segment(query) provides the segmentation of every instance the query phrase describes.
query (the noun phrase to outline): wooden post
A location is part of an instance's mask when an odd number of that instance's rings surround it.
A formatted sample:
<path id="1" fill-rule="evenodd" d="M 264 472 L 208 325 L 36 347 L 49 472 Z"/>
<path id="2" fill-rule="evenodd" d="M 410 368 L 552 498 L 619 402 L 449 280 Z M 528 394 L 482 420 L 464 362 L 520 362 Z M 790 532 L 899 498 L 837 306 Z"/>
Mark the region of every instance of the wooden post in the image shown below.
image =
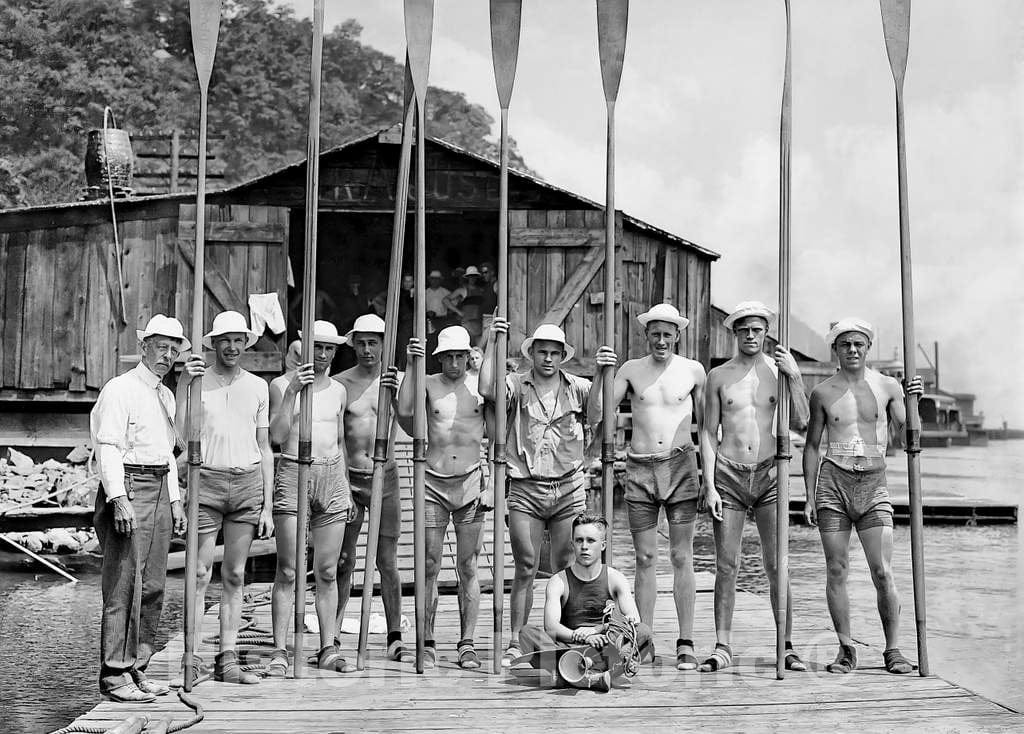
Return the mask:
<path id="1" fill-rule="evenodd" d="M 204 303 L 205 209 L 206 163 L 208 113 L 208 92 L 219 31 L 221 0 L 190 0 L 190 22 L 194 55 L 200 89 L 200 118 L 196 207 L 196 231 L 191 332 L 193 352 L 202 355 Z M 196 643 L 198 539 L 198 514 L 200 487 L 202 411 L 201 398 L 203 380 L 197 379 L 190 382 L 186 407 L 188 432 L 187 453 L 188 461 L 185 601 L 183 673 L 183 686 L 186 693 L 192 690 L 195 676 L 194 649 Z"/>
<path id="2" fill-rule="evenodd" d="M 426 345 L 425 279 L 426 274 L 425 205 L 425 101 L 429 68 L 433 21 L 433 0 L 405 0 L 405 24 L 409 65 L 416 98 L 417 120 L 416 165 L 417 176 L 416 191 L 415 268 L 415 335 L 421 345 Z M 423 673 L 425 621 L 426 617 L 425 598 L 426 594 L 425 571 L 425 478 L 426 444 L 425 356 L 414 359 L 413 374 L 415 399 L 413 420 L 414 516 L 414 585 L 416 620 L 416 672 Z"/>
<path id="3" fill-rule="evenodd" d="M 319 149 L 324 6 L 324 0 L 314 0 L 307 140 L 305 219 L 305 256 L 302 301 L 302 323 L 301 364 L 308 364 L 313 361 L 316 290 Z M 300 393 L 299 430 L 297 457 L 298 466 L 296 526 L 294 636 L 294 678 L 302 678 L 304 669 L 304 632 L 308 506 L 308 493 L 312 460 L 312 385 L 304 385 Z"/>
<path id="4" fill-rule="evenodd" d="M 500 108 L 500 154 L 498 238 L 498 288 L 497 317 L 508 319 L 508 112 L 516 71 L 521 25 L 522 0 L 491 0 L 490 9 L 492 56 Z M 505 505 L 507 412 L 505 384 L 507 353 L 507 334 L 503 332 L 496 335 L 494 360 L 495 398 L 495 434 L 492 438 L 492 475 L 494 490 L 492 554 L 493 606 L 493 673 L 500 674 L 503 642 Z"/>
<path id="5" fill-rule="evenodd" d="M 604 343 L 615 349 L 615 242 L 616 216 L 614 200 L 615 188 L 615 154 L 614 111 L 623 65 L 628 19 L 629 0 L 597 0 L 597 20 L 600 63 L 607 111 L 607 127 L 606 172 L 604 294 L 603 314 L 604 320 Z M 603 513 L 608 524 L 607 541 L 604 558 L 605 563 L 610 563 L 613 556 L 613 534 L 615 435 L 615 421 L 616 407 L 613 403 L 614 368 L 604 370 L 603 392 L 602 491 Z"/>
<path id="6" fill-rule="evenodd" d="M 176 128 L 171 131 L 170 146 L 170 171 L 169 175 L 170 181 L 170 193 L 174 193 L 178 191 L 179 180 L 180 154 L 180 131 Z"/>
<path id="7" fill-rule="evenodd" d="M 776 540 L 776 603 L 774 611 L 776 627 L 776 677 L 781 681 L 785 676 L 785 668 L 788 589 L 789 585 L 788 562 L 789 503 L 791 450 L 790 441 L 790 402 L 789 385 L 784 375 L 779 371 L 778 382 L 776 467 L 777 471 Z M 790 282 L 790 188 L 792 84 L 791 79 L 791 35 L 790 2 L 785 0 L 786 24 L 786 43 L 785 66 L 780 121 L 780 147 L 779 304 L 778 329 L 779 343 L 788 348 L 789 342 Z"/>
<path id="8" fill-rule="evenodd" d="M 916 374 L 911 245 L 910 240 L 903 96 L 903 87 L 908 56 L 910 27 L 910 0 L 880 0 L 885 42 L 895 87 L 901 269 L 901 288 L 903 319 L 903 350 L 905 379 L 908 383 Z M 918 396 L 908 393 L 905 397 L 906 415 L 906 445 L 911 525 L 911 548 L 919 674 L 926 677 L 929 673 L 926 632 L 926 609 L 923 546 L 923 521 L 921 491 L 920 442 L 921 423 L 918 408 Z"/>

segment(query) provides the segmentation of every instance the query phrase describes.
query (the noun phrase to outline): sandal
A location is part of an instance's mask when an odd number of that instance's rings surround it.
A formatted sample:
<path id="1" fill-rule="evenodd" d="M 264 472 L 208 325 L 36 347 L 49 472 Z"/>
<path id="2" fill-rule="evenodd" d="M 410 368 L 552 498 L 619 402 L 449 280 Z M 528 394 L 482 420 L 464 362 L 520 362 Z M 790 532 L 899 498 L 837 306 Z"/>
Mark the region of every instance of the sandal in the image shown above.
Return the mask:
<path id="1" fill-rule="evenodd" d="M 857 668 L 857 656 L 856 649 L 851 645 L 840 644 L 840 649 L 834 662 L 827 665 L 826 670 L 831 673 L 842 674 L 848 674 Z"/>
<path id="2" fill-rule="evenodd" d="M 169 686 L 154 680 L 139 676 L 139 678 L 135 678 L 135 684 L 139 690 L 152 695 L 157 696 L 167 695 L 170 691 Z"/>
<path id="3" fill-rule="evenodd" d="M 102 692 L 104 696 L 117 703 L 149 703 L 155 701 L 156 697 L 154 694 L 143 691 L 134 683 L 127 683 L 109 690 Z"/>
<path id="4" fill-rule="evenodd" d="M 679 638 L 676 644 L 676 669 L 684 671 L 692 671 L 697 669 L 699 665 L 699 661 L 693 653 L 693 641 Z M 690 648 L 688 652 L 683 648 Z"/>
<path id="5" fill-rule="evenodd" d="M 785 648 L 786 652 L 784 662 L 784 669 L 799 672 L 803 672 L 807 670 L 806 665 L 794 650 L 791 642 L 785 642 Z"/>
<path id="6" fill-rule="evenodd" d="M 883 652 L 883 658 L 886 670 L 890 673 L 897 674 L 904 674 L 912 672 L 914 668 L 913 664 L 903 656 L 898 648 L 891 648 Z"/>
<path id="7" fill-rule="evenodd" d="M 215 659 L 214 681 L 241 684 L 256 684 L 260 683 L 260 677 L 253 672 L 245 671 L 239 664 L 235 650 L 227 650 L 218 654 Z"/>
<path id="8" fill-rule="evenodd" d="M 509 644 L 501 658 L 501 667 L 509 669 L 515 660 L 522 656 L 522 652 L 517 641 L 514 641 Z"/>
<path id="9" fill-rule="evenodd" d="M 415 656 L 412 651 L 405 648 L 401 639 L 396 639 L 389 643 L 387 649 L 387 659 L 400 662 L 413 662 Z"/>
<path id="10" fill-rule="evenodd" d="M 432 641 L 425 641 L 423 649 L 423 669 L 433 669 L 436 665 L 436 644 Z"/>
<path id="11" fill-rule="evenodd" d="M 274 649 L 271 654 L 271 659 L 265 670 L 266 677 L 283 678 L 287 675 L 288 663 L 287 651 L 283 649 Z"/>
<path id="12" fill-rule="evenodd" d="M 700 667 L 701 672 L 714 672 L 722 670 L 730 666 L 732 661 L 732 655 L 730 646 L 723 643 L 717 643 L 712 655 L 705 660 Z"/>
<path id="13" fill-rule="evenodd" d="M 322 670 L 329 670 L 342 673 L 351 673 L 357 670 L 356 666 L 347 662 L 341 655 L 337 647 L 332 644 L 321 649 L 317 656 L 317 667 Z"/>
<path id="14" fill-rule="evenodd" d="M 460 668 L 471 670 L 480 668 L 481 662 L 471 639 L 461 640 L 457 645 L 457 653 L 458 657 L 457 661 Z"/>

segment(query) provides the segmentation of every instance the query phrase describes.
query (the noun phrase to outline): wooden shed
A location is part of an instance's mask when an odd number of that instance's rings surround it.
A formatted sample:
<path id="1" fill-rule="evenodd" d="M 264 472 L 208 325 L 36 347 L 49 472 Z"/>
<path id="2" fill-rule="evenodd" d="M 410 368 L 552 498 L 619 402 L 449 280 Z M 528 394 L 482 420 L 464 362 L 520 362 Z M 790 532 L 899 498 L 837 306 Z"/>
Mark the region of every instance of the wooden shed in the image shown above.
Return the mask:
<path id="1" fill-rule="evenodd" d="M 110 202 L 103 200 L 0 211 L 0 402 L 7 403 L 92 402 L 106 380 L 130 366 L 137 351 L 135 332 L 156 312 L 173 314 L 189 327 L 195 223 L 194 193 L 117 199 L 114 210 L 121 245 L 120 264 L 115 253 Z M 561 322 L 580 356 L 577 369 L 589 370 L 602 333 L 604 225 L 601 205 L 532 177 L 513 171 L 510 177 L 509 262 L 512 350 L 541 321 Z M 207 324 L 218 310 L 232 308 L 248 314 L 248 294 L 275 293 L 285 314 L 294 296 L 289 274 L 303 272 L 305 161 L 207 196 Z M 399 147 L 395 129 L 369 135 L 321 154 L 317 290 L 340 299 L 349 273 L 361 274 L 367 296 L 386 284 Z M 710 267 L 718 254 L 620 212 L 616 213 L 619 320 L 617 349 L 623 354 L 643 353 L 642 333 L 633 317 L 658 301 L 672 301 L 692 320 L 681 341 L 680 352 L 708 363 L 711 331 Z M 495 261 L 499 182 L 497 164 L 440 140 L 428 139 L 426 152 L 428 267 L 443 269 Z M 249 368 L 269 375 L 281 371 L 288 334 L 265 334 L 246 363 Z M 409 226 L 405 261 L 411 267 L 413 226 Z"/>

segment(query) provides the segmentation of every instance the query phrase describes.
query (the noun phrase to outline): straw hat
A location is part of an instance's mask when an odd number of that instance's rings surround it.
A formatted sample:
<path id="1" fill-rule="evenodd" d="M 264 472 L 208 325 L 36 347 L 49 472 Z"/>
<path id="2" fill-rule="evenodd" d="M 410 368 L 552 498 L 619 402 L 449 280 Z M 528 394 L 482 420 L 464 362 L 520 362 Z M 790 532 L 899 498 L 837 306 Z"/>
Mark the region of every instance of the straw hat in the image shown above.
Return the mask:
<path id="1" fill-rule="evenodd" d="M 776 315 L 769 307 L 762 303 L 757 301 L 745 301 L 737 305 L 734 311 L 725 318 L 723 322 L 724 327 L 731 330 L 734 323 L 746 317 L 755 316 L 764 319 L 769 326 L 774 322 Z"/>
<path id="2" fill-rule="evenodd" d="M 865 320 L 853 317 L 848 317 L 835 322 L 826 337 L 826 342 L 830 347 L 833 346 L 838 337 L 847 332 L 857 332 L 865 335 L 870 342 L 874 342 L 875 333 L 871 324 Z"/>
<path id="3" fill-rule="evenodd" d="M 469 277 L 473 276 L 480 277 L 481 274 L 477 267 L 473 265 L 469 265 L 465 270 L 462 277 Z"/>
<path id="4" fill-rule="evenodd" d="M 344 337 L 345 342 L 352 346 L 354 334 L 358 332 L 365 333 L 373 333 L 384 334 L 386 330 L 386 324 L 382 318 L 375 314 L 365 314 L 358 317 L 355 321 L 352 328 Z"/>
<path id="5" fill-rule="evenodd" d="M 640 324 L 646 327 L 649 322 L 654 321 L 661 321 L 674 324 L 681 330 L 689 324 L 689 319 L 680 315 L 679 311 L 675 307 L 668 303 L 663 303 L 653 306 L 651 309 L 637 317 Z"/>
<path id="6" fill-rule="evenodd" d="M 432 353 L 434 355 L 444 352 L 451 351 L 470 351 L 472 348 L 468 331 L 462 326 L 457 325 L 444 328 L 438 334 L 438 341 L 437 346 Z"/>
<path id="7" fill-rule="evenodd" d="M 335 325 L 329 321 L 321 320 L 314 321 L 313 330 L 314 343 L 324 343 L 338 345 L 346 343 L 345 337 L 340 336 Z M 300 338 L 303 338 L 301 329 L 298 333 Z"/>
<path id="8" fill-rule="evenodd" d="M 536 329 L 532 336 L 524 340 L 521 347 L 521 352 L 525 357 L 530 358 L 529 351 L 533 344 L 537 340 L 544 340 L 557 342 L 563 345 L 565 352 L 564 360 L 571 360 L 575 354 L 575 349 L 566 342 L 566 338 L 563 330 L 558 326 L 554 324 L 541 324 Z"/>
<path id="9" fill-rule="evenodd" d="M 248 327 L 244 316 L 240 312 L 228 310 L 219 314 L 214 318 L 212 328 L 203 338 L 203 346 L 208 349 L 213 349 L 213 338 L 230 333 L 241 333 L 246 335 L 246 349 L 254 345 L 258 339 L 257 334 Z"/>
<path id="10" fill-rule="evenodd" d="M 176 339 L 181 342 L 180 351 L 188 351 L 191 347 L 191 342 L 185 337 L 182 324 L 175 318 L 160 314 L 156 314 L 149 321 L 144 330 L 136 330 L 137 337 L 140 342 L 151 336 L 158 335 Z"/>

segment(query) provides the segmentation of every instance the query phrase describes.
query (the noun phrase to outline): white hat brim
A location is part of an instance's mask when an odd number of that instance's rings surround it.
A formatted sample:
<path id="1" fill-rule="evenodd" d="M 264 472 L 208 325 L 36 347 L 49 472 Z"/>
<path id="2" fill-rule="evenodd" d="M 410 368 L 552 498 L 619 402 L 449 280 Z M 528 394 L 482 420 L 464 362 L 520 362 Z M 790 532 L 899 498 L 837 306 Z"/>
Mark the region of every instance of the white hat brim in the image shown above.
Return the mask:
<path id="1" fill-rule="evenodd" d="M 166 337 L 171 339 L 175 339 L 181 342 L 181 346 L 180 351 L 184 352 L 191 349 L 191 343 L 186 337 L 172 334 L 167 334 L 157 331 L 150 332 L 143 330 L 136 330 L 137 338 L 139 342 L 141 342 L 151 336 L 157 335 Z"/>
<path id="2" fill-rule="evenodd" d="M 334 337 L 323 335 L 314 335 L 314 343 L 325 343 L 335 345 L 347 344 L 347 340 L 345 336 L 340 336 Z M 302 339 L 302 332 L 301 329 L 298 333 L 300 339 Z"/>
<path id="3" fill-rule="evenodd" d="M 207 349 L 213 349 L 213 339 L 224 334 L 233 333 L 244 333 L 247 337 L 245 349 L 251 348 L 257 342 L 259 338 L 256 333 L 249 329 L 243 330 L 228 330 L 216 332 L 212 331 L 203 336 L 203 346 Z"/>
<path id="4" fill-rule="evenodd" d="M 548 339 L 541 337 L 540 341 L 551 341 L 562 344 L 565 351 L 565 356 L 562 361 L 571 360 L 575 355 L 575 349 L 570 345 L 564 342 L 559 342 L 559 340 L 552 339 Z M 531 336 L 524 340 L 521 346 L 521 352 L 524 357 L 530 358 L 531 356 L 529 352 L 536 338 Z"/>
<path id="5" fill-rule="evenodd" d="M 680 316 L 676 317 L 657 315 L 652 315 L 645 313 L 636 317 L 638 321 L 641 325 L 646 327 L 649 322 L 654 321 L 660 321 L 675 324 L 681 330 L 686 328 L 690 322 L 688 318 Z"/>
<path id="6" fill-rule="evenodd" d="M 773 324 L 777 315 L 769 310 L 746 308 L 735 311 L 723 320 L 723 327 L 731 330 L 734 323 L 741 319 L 753 316 L 765 319 L 769 327 Z"/>

